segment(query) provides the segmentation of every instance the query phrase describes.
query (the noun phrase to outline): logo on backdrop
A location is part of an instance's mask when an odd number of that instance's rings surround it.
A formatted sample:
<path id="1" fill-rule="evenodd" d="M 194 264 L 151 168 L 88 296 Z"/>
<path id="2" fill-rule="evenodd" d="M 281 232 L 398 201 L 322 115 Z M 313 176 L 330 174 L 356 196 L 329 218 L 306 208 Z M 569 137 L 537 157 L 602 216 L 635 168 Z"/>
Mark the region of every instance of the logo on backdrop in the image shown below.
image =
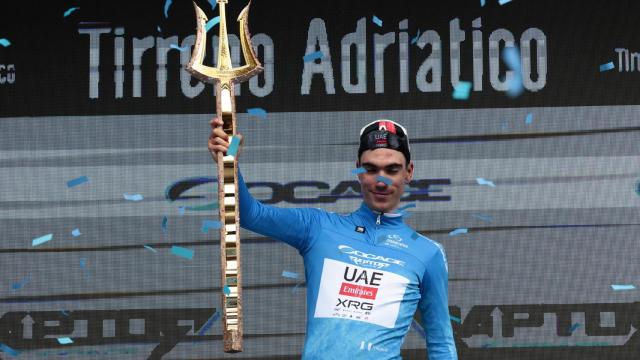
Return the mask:
<path id="1" fill-rule="evenodd" d="M 13 84 L 15 83 L 15 64 L 0 64 L 0 85 Z"/>

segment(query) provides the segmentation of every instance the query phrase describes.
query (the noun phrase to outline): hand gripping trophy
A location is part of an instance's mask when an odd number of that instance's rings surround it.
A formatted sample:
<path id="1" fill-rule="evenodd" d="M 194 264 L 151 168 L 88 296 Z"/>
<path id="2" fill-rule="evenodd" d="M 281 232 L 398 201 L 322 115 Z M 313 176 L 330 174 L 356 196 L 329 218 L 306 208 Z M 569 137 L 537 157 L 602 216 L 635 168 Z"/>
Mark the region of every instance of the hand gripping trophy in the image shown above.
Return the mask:
<path id="1" fill-rule="evenodd" d="M 235 156 L 217 153 L 219 218 L 222 224 L 220 231 L 222 292 L 222 319 L 224 352 L 241 352 L 243 348 L 243 326 L 240 248 L 239 225 L 237 160 Z M 194 3 L 197 21 L 197 31 L 196 40 L 191 59 L 186 68 L 192 75 L 202 81 L 215 84 L 216 108 L 217 117 L 223 121 L 223 129 L 230 137 L 236 134 L 236 117 L 234 93 L 234 85 L 258 74 L 263 69 L 252 47 L 248 25 L 248 14 L 250 3 L 242 10 L 238 18 L 242 50 L 246 65 L 236 68 L 232 67 L 226 24 L 225 5 L 229 0 L 217 0 L 220 16 L 217 67 L 203 66 L 203 61 L 206 48 L 206 32 L 205 25 L 208 19 L 202 10 Z"/>

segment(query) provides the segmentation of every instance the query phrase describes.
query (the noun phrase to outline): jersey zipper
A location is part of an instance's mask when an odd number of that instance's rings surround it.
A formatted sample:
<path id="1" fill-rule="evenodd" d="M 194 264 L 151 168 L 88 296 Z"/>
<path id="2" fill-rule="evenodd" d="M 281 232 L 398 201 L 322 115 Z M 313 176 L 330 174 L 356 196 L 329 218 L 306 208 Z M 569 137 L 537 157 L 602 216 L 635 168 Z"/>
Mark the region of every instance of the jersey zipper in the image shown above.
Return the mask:
<path id="1" fill-rule="evenodd" d="M 380 225 L 381 221 L 381 218 L 380 220 L 382 213 L 381 213 L 379 214 L 378 214 L 376 222 L 376 225 Z"/>

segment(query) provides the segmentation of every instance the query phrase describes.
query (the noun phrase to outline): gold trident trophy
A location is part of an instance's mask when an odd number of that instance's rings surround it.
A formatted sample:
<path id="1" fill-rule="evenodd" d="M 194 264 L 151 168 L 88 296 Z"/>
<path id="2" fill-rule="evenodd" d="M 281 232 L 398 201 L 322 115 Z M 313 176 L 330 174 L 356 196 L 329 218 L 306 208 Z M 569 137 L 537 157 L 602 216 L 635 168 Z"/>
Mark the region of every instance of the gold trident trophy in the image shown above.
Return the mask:
<path id="1" fill-rule="evenodd" d="M 219 215 L 222 225 L 220 229 L 221 266 L 222 288 L 222 319 L 224 352 L 241 352 L 243 348 L 243 325 L 241 275 L 238 198 L 237 160 L 235 156 L 217 153 Z M 220 16 L 217 67 L 210 67 L 202 65 L 206 48 L 206 34 L 205 25 L 208 19 L 202 10 L 194 3 L 197 22 L 197 36 L 191 59 L 186 68 L 192 75 L 202 81 L 215 84 L 216 108 L 217 117 L 223 121 L 223 129 L 229 136 L 236 135 L 236 117 L 234 91 L 234 84 L 244 81 L 259 73 L 263 69 L 252 47 L 247 23 L 250 2 L 239 15 L 241 45 L 246 65 L 236 68 L 232 67 L 226 26 L 225 5 L 229 0 L 218 0 Z"/>

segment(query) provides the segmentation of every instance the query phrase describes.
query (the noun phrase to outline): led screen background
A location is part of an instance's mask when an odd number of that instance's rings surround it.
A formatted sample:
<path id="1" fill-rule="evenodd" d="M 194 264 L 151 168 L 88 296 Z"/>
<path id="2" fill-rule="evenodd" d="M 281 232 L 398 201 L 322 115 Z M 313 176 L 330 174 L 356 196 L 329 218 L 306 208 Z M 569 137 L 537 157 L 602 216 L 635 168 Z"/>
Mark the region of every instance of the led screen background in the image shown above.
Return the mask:
<path id="1" fill-rule="evenodd" d="M 638 285 L 638 165 L 640 41 L 635 33 L 639 5 L 631 1 L 612 4 L 514 0 L 503 5 L 487 0 L 486 4 L 459 1 L 418 4 L 411 2 L 252 2 L 249 25 L 266 72 L 242 85 L 237 95 L 238 129 L 246 138 L 239 165 L 253 195 L 267 203 L 286 207 L 311 206 L 346 214 L 360 205 L 358 183 L 353 175 L 359 127 L 377 118 L 395 119 L 408 129 L 417 173 L 402 204 L 416 203 L 407 222 L 421 233 L 443 244 L 448 258 L 450 312 L 460 359 L 630 359 L 640 351 L 636 331 L 640 323 L 637 290 L 613 290 L 612 285 Z M 202 230 L 203 220 L 216 220 L 217 211 L 205 207 L 216 200 L 215 167 L 206 149 L 210 118 L 215 111 L 214 88 L 191 79 L 181 67 L 189 59 L 196 19 L 190 1 L 137 2 L 115 1 L 4 5 L 0 36 L 11 43 L 0 47 L 0 263 L 0 341 L 27 359 L 60 358 L 144 359 L 299 358 L 305 337 L 305 286 L 301 257 L 284 243 L 246 231 L 242 232 L 245 303 L 245 352 L 233 355 L 222 353 L 220 322 L 214 311 L 220 308 L 218 232 Z M 513 99 L 500 89 L 509 69 L 499 56 L 510 34 L 524 56 L 525 92 Z M 411 328 L 402 347 L 404 359 L 425 358 L 425 346 L 419 332 Z M 453 100 L 453 84 L 460 80 L 474 83 L 468 100 Z M 193 250 L 192 260 L 172 254 L 172 245 Z M 231 21 L 245 4 L 232 0 L 226 10 Z M 305 63 L 303 55 L 323 50 L 323 59 Z M 210 18 L 218 15 L 209 2 L 198 2 Z M 52 233 L 52 240 L 34 247 L 31 240 Z M 232 36 L 232 56 L 241 61 L 237 39 Z M 266 109 L 266 118 L 248 114 L 251 108 Z M 68 181 L 84 176 L 89 181 L 69 188 Z M 298 272 L 303 279 L 283 278 L 282 271 Z M 74 338 L 74 344 L 60 346 L 56 337 Z M 142 201 L 127 201 L 123 195 L 141 194 Z M 230 34 L 237 34 L 237 23 L 229 21 Z M 601 65 L 611 62 L 614 69 L 600 71 Z M 214 46 L 218 27 L 209 32 Z M 468 233 L 450 234 L 463 227 Z"/>

